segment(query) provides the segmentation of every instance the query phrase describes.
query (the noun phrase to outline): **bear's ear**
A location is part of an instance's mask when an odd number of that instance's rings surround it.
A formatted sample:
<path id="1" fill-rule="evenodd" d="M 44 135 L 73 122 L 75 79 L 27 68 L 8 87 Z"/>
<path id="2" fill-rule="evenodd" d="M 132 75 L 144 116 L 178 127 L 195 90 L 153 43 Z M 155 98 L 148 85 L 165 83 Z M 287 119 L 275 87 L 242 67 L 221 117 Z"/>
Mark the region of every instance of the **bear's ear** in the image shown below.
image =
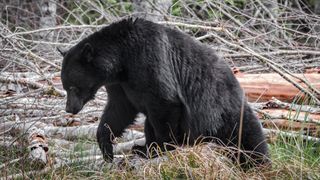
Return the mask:
<path id="1" fill-rule="evenodd" d="M 94 50 L 91 44 L 90 43 L 86 43 L 83 48 L 81 53 L 82 57 L 84 57 L 86 62 L 89 63 L 91 63 L 93 59 Z"/>
<path id="2" fill-rule="evenodd" d="M 63 51 L 59 48 L 57 46 L 57 51 L 64 57 L 65 56 L 67 52 Z"/>

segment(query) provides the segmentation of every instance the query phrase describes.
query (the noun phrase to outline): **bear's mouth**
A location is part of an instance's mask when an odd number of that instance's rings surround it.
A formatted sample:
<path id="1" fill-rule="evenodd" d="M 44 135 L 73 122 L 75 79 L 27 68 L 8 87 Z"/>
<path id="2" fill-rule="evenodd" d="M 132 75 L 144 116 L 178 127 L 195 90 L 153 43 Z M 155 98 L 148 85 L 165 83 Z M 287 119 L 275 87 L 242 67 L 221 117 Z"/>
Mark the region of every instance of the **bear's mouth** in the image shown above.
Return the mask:
<path id="1" fill-rule="evenodd" d="M 67 109 L 65 109 L 67 113 L 77 114 L 82 110 L 84 103 L 81 101 L 73 102 L 75 101 L 68 101 L 67 99 L 66 108 Z"/>
<path id="2" fill-rule="evenodd" d="M 66 107 L 66 112 L 69 113 L 74 114 L 78 114 L 82 109 L 82 107 L 75 107 L 69 108 L 71 107 Z"/>

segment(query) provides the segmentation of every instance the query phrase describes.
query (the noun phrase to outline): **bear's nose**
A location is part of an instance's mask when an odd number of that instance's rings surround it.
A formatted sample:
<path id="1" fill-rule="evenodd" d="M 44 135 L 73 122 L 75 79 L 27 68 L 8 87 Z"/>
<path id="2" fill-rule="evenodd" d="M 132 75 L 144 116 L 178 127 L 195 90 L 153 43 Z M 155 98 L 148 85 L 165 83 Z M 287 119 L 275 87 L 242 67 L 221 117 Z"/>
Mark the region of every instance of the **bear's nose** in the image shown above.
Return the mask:
<path id="1" fill-rule="evenodd" d="M 69 113 L 76 114 L 80 111 L 78 109 L 74 107 L 74 108 L 69 107 L 71 106 L 66 106 L 66 112 Z"/>
<path id="2" fill-rule="evenodd" d="M 66 109 L 65 109 L 67 113 L 72 113 L 72 111 L 70 107 L 68 106 L 66 106 Z"/>
<path id="3" fill-rule="evenodd" d="M 69 110 L 71 109 L 66 109 L 67 114 L 68 113 L 72 113 L 74 115 L 78 113 L 80 111 L 78 110 L 74 108 L 75 109 Z"/>

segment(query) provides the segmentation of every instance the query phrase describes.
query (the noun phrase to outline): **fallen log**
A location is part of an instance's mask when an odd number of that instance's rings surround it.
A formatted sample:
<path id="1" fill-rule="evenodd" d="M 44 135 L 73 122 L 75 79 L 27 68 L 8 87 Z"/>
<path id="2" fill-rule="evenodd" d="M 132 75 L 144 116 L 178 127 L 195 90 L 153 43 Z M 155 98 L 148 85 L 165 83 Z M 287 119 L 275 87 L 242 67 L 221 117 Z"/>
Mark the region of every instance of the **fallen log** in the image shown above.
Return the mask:
<path id="1" fill-rule="evenodd" d="M 25 86 L 27 86 L 33 89 L 38 89 L 42 88 L 47 94 L 50 94 L 63 97 L 66 96 L 66 92 L 59 89 L 54 86 L 43 84 L 34 81 L 28 80 L 30 79 L 24 78 L 17 79 L 6 77 L 8 78 L 2 77 L 0 77 L 0 82 L 3 83 L 10 83 L 21 84 Z"/>
<path id="2" fill-rule="evenodd" d="M 272 106 L 271 108 L 261 109 L 256 109 L 259 119 L 261 119 L 262 123 L 265 128 L 281 130 L 284 130 L 299 131 L 304 134 L 309 135 L 316 137 L 320 137 L 320 114 L 318 113 L 313 113 L 302 111 L 300 111 L 300 109 L 291 110 L 285 109 L 281 109 L 283 107 L 279 107 L 280 109 L 277 109 Z"/>
<path id="3" fill-rule="evenodd" d="M 284 109 L 277 109 L 274 108 L 270 109 L 263 109 L 261 114 L 258 112 L 260 120 L 261 119 L 263 119 L 265 114 L 265 112 L 268 116 L 268 118 L 275 119 L 284 119 L 297 121 L 301 122 L 305 122 L 319 124 L 320 126 L 320 114 L 313 114 L 308 112 L 296 111 Z"/>
<path id="4" fill-rule="evenodd" d="M 18 141 L 26 141 L 27 143 L 29 154 L 28 153 L 28 158 L 32 164 L 33 168 L 36 169 L 43 168 L 48 163 L 49 159 L 47 154 L 49 149 L 48 146 L 46 137 L 44 131 L 42 130 L 43 124 L 44 123 L 32 123 L 24 124 L 24 123 L 20 121 L 21 122 L 10 122 L 2 123 L 0 127 L 0 130 L 6 131 L 9 130 L 11 135 L 15 136 L 19 136 L 22 138 Z M 19 139 L 16 139 L 12 141 L 11 142 L 9 146 L 17 141 Z M 21 131 L 22 128 L 25 131 Z"/>
<path id="5" fill-rule="evenodd" d="M 298 97 L 304 98 L 306 96 L 302 92 L 290 83 L 284 79 L 278 74 L 268 73 L 270 74 L 253 74 L 235 73 L 236 76 L 241 86 L 244 90 L 249 101 L 253 102 L 256 101 L 261 102 L 270 100 L 274 97 L 280 100 L 288 102 L 293 102 Z M 312 86 L 317 89 L 320 89 L 320 74 L 314 74 L 294 74 L 299 77 L 307 80 L 310 84 Z M 305 88 L 308 88 L 304 84 L 299 82 L 299 80 L 295 81 Z"/>
<path id="6" fill-rule="evenodd" d="M 316 114 L 320 114 L 320 107 L 307 105 L 299 104 L 289 103 L 283 102 L 279 100 L 274 97 L 272 97 L 272 99 L 266 103 L 266 106 L 269 108 L 277 108 L 288 109 L 297 111 L 302 112 L 307 112 Z"/>
<path id="7" fill-rule="evenodd" d="M 48 147 L 47 140 L 43 131 L 44 130 L 39 129 L 35 127 L 32 127 L 29 131 L 27 140 L 29 145 L 28 148 L 29 152 L 28 159 L 31 161 L 34 168 L 38 168 L 41 169 L 46 166 L 48 162 L 50 160 L 48 157 L 48 153 L 47 155 L 49 149 Z"/>
<path id="8" fill-rule="evenodd" d="M 263 127 L 270 129 L 270 128 L 273 129 L 287 130 L 300 131 L 302 130 L 307 132 L 307 134 L 317 135 L 315 134 L 320 131 L 320 126 L 315 125 L 317 124 L 309 123 L 304 123 L 292 121 L 287 120 L 283 119 L 273 119 L 271 120 L 266 120 L 262 121 Z"/>
<path id="9" fill-rule="evenodd" d="M 294 132 L 287 132 L 279 130 L 272 129 L 268 129 L 264 128 L 263 131 L 264 133 L 267 137 L 277 135 L 277 136 L 281 136 L 291 138 L 299 138 L 309 141 L 311 141 L 318 144 L 320 143 L 320 138 L 309 136 L 304 135 Z"/>

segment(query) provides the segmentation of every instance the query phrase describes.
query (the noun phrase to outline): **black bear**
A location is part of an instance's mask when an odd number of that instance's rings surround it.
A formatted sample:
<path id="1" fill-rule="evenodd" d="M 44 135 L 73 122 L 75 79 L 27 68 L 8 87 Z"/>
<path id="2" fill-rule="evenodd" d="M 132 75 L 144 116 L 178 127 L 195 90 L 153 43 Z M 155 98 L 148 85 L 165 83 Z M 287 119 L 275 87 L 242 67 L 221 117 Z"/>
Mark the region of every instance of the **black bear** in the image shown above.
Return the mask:
<path id="1" fill-rule="evenodd" d="M 208 137 L 228 146 L 238 147 L 239 134 L 241 134 L 241 149 L 247 152 L 245 156 L 249 156 L 259 164 L 267 163 L 268 151 L 261 125 L 248 104 L 243 101 L 243 91 L 226 62 L 219 58 L 211 48 L 197 41 L 185 33 L 142 19 L 125 19 L 107 26 L 92 34 L 64 53 L 61 75 L 63 86 L 67 93 L 66 111 L 74 114 L 78 113 L 89 100 L 93 99 L 96 92 L 102 86 L 106 87 L 108 95 L 108 102 L 101 119 L 97 132 L 97 140 L 105 159 L 109 161 L 113 159 L 113 150 L 112 146 L 113 138 L 121 136 L 125 128 L 134 123 L 135 116 L 140 112 L 146 115 L 145 128 L 146 146 L 136 146 L 132 148 L 137 152 L 141 151 L 147 153 L 154 144 L 164 150 L 167 143 L 182 144 L 193 144 L 201 137 Z M 242 128 L 239 128 L 242 121 Z"/>

